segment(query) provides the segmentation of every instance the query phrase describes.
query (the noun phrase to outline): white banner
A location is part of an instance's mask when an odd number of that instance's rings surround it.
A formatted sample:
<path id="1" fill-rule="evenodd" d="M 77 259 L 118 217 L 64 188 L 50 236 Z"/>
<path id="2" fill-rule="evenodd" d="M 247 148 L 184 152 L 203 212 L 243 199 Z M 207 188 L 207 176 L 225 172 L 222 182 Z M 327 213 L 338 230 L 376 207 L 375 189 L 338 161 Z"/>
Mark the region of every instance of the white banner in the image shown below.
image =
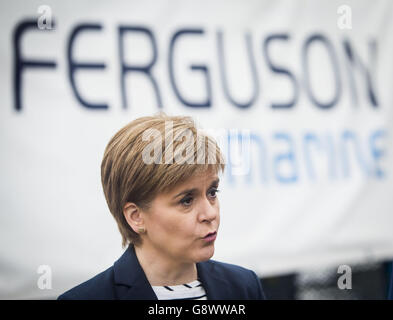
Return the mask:
<path id="1" fill-rule="evenodd" d="M 101 185 L 100 166 L 105 147 L 114 133 L 133 119 L 163 110 L 170 115 L 192 115 L 199 125 L 214 134 L 225 152 L 227 167 L 220 184 L 221 222 L 214 259 L 251 268 L 261 277 L 329 265 L 335 265 L 393 258 L 393 167 L 392 152 L 393 8 L 391 1 L 255 1 L 152 1 L 1 1 L 0 6 L 0 96 L 1 146 L 0 298 L 52 298 L 109 267 L 122 254 L 120 234 L 106 204 Z"/>

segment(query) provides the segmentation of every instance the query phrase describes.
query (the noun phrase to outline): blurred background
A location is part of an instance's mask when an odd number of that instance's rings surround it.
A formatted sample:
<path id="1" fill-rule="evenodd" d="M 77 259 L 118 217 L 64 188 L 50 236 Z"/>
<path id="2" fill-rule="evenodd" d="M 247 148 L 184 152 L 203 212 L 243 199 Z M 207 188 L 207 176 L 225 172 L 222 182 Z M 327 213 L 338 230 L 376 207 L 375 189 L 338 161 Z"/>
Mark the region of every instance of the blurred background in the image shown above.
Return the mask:
<path id="1" fill-rule="evenodd" d="M 133 119 L 163 111 L 171 115 L 190 115 L 217 139 L 226 157 L 227 165 L 220 184 L 221 223 L 214 259 L 253 269 L 261 278 L 267 297 L 273 299 L 386 299 L 393 255 L 393 165 L 392 152 L 393 14 L 393 1 L 220 0 L 142 1 L 35 1 L 5 0 L 0 2 L 0 178 L 0 299 L 51 299 L 111 266 L 122 253 L 120 234 L 106 204 L 100 181 L 100 165 L 105 147 L 114 133 Z"/>

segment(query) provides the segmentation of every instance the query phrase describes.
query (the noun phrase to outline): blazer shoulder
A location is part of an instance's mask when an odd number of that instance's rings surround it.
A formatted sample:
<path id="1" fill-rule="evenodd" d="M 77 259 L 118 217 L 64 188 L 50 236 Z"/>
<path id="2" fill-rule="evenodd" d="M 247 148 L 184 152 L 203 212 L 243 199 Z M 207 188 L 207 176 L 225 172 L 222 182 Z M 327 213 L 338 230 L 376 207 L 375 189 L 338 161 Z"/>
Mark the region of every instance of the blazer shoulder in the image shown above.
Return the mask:
<path id="1" fill-rule="evenodd" d="M 263 300 L 267 298 L 262 287 L 261 281 L 254 271 L 251 270 L 238 265 L 216 261 L 217 260 L 209 260 L 208 262 L 213 268 L 214 272 L 227 280 L 230 284 L 232 286 L 236 288 L 247 288 L 247 293 L 248 299 L 259 299 Z"/>
<path id="2" fill-rule="evenodd" d="M 232 276 L 239 277 L 244 280 L 250 277 L 254 272 L 251 270 L 238 265 L 222 262 L 215 260 L 206 261 L 213 266 L 215 270 L 219 271 L 220 273 L 229 274 Z"/>
<path id="3" fill-rule="evenodd" d="M 109 300 L 115 298 L 114 285 L 114 275 L 113 266 L 109 267 L 109 268 L 90 279 L 76 286 L 65 292 L 58 297 L 58 300 Z"/>

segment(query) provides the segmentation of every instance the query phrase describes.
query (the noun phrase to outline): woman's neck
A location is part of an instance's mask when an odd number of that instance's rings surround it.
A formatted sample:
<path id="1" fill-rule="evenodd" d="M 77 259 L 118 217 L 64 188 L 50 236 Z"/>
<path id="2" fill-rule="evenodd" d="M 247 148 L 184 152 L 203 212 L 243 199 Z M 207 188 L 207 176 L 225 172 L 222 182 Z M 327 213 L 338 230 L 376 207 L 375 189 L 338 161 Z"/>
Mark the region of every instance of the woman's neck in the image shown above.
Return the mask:
<path id="1" fill-rule="evenodd" d="M 151 286 L 170 286 L 188 283 L 197 279 L 197 273 L 196 264 L 192 262 L 188 263 L 175 261 L 171 260 L 159 253 L 154 251 L 149 248 L 143 248 L 135 245 L 135 252 L 139 262 Z"/>

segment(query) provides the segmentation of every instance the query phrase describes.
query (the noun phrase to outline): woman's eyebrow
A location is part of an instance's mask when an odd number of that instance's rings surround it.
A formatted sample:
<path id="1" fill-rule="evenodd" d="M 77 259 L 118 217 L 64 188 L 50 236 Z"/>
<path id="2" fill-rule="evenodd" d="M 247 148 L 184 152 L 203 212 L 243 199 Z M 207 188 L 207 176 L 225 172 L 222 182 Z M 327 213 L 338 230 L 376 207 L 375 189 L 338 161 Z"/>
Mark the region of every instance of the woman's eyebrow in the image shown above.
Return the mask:
<path id="1" fill-rule="evenodd" d="M 199 190 L 196 188 L 190 188 L 192 189 L 188 189 L 184 190 L 178 194 L 173 197 L 173 199 L 175 199 L 180 196 L 184 194 L 191 194 L 196 192 Z M 211 183 L 209 188 L 211 188 L 213 186 L 218 185 L 220 180 L 218 179 L 215 180 Z"/>
<path id="2" fill-rule="evenodd" d="M 174 199 L 184 194 L 191 194 L 197 191 L 199 189 L 195 188 L 191 188 L 193 189 L 188 189 L 181 192 L 175 196 L 174 195 Z"/>
<path id="3" fill-rule="evenodd" d="M 218 177 L 217 179 L 212 182 L 211 185 L 211 186 L 216 185 L 218 185 L 220 180 Z"/>

